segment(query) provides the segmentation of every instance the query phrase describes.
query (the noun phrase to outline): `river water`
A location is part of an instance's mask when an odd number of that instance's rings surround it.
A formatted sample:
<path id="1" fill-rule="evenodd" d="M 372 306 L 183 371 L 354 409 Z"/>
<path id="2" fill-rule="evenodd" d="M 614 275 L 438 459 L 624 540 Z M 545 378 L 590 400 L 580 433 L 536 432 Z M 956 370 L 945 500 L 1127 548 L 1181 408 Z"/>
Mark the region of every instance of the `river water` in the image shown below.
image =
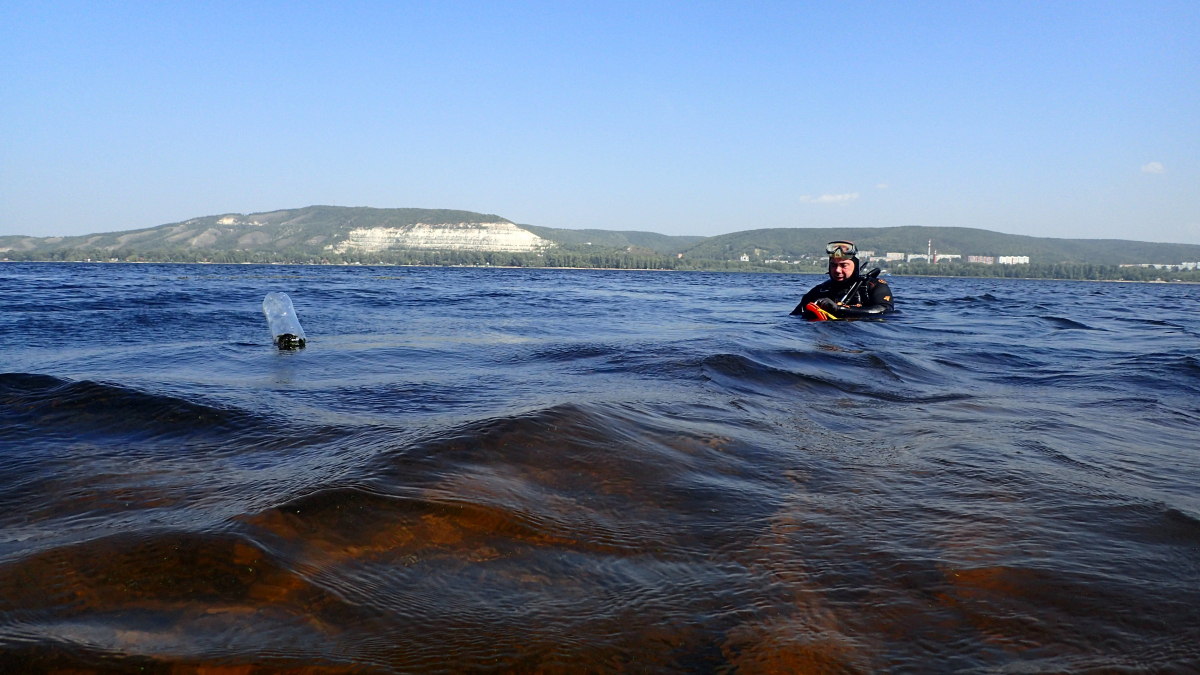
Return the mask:
<path id="1" fill-rule="evenodd" d="M 554 270 L 16 263 L 0 265 L 0 668 L 2 672 L 267 673 L 645 672 L 650 673 L 1182 673 L 1200 669 L 1200 286 L 893 277 L 899 313 L 882 322 L 808 323 L 787 314 L 818 277 L 804 276 Z M 260 306 L 267 291 L 288 292 L 309 337 L 306 350 L 273 349 Z"/>

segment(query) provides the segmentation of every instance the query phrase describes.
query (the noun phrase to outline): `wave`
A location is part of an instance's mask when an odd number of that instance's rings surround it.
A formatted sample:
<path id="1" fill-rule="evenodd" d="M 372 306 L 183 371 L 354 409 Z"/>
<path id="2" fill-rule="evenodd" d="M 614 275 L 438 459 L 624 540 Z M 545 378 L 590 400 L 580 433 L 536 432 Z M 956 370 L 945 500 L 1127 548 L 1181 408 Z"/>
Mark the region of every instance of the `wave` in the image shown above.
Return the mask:
<path id="1" fill-rule="evenodd" d="M 1040 318 L 1048 323 L 1053 327 L 1057 329 L 1078 330 L 1102 330 L 1069 318 L 1052 316 L 1041 316 Z"/>
<path id="2" fill-rule="evenodd" d="M 584 343 L 559 343 L 539 347 L 522 356 L 522 360 L 529 360 L 551 362 L 567 362 L 581 360 L 615 357 L 624 354 L 625 350 L 615 346 L 591 342 Z"/>
<path id="3" fill-rule="evenodd" d="M 162 658 L 187 662 L 250 651 L 259 655 L 288 654 L 283 663 L 337 661 L 339 634 L 346 628 L 379 619 L 377 610 L 350 602 L 324 587 L 319 580 L 254 545 L 253 541 L 235 534 L 196 534 L 165 531 L 107 537 L 46 551 L 0 567 L 0 609 L 9 624 L 0 643 L 0 666 L 7 660 L 15 673 L 57 660 L 74 667 L 123 663 L 137 673 L 142 666 L 160 664 Z"/>
<path id="4" fill-rule="evenodd" d="M 1166 352 L 1140 354 L 1122 359 L 1115 364 L 1114 370 L 1124 376 L 1132 379 L 1137 386 L 1161 396 L 1179 392 L 1192 394 L 1200 392 L 1200 360 L 1195 355 Z"/>
<path id="5" fill-rule="evenodd" d="M 160 526 L 29 551 L 0 565 L 0 611 L 9 621 L 0 645 L 21 641 L 26 651 L 5 657 L 21 667 L 55 657 L 75 667 L 106 657 L 165 659 L 173 663 L 263 663 L 281 668 L 310 663 L 401 671 L 497 667 L 511 671 L 560 653 L 568 664 L 599 662 L 630 650 L 657 669 L 678 670 L 681 663 L 725 663 L 712 637 L 736 618 L 718 610 L 744 601 L 728 581 L 743 565 L 710 559 L 744 550 L 746 523 L 758 523 L 776 507 L 762 483 L 777 474 L 726 436 L 681 431 L 642 412 L 606 406 L 567 405 L 463 424 L 414 443 L 398 443 L 388 430 L 363 430 L 355 440 L 378 449 L 351 473 L 317 477 L 303 494 L 281 494 L 268 506 L 238 514 L 216 526 L 195 518 L 184 528 Z M 653 625 L 692 625 L 665 644 L 644 635 Z"/>
<path id="6" fill-rule="evenodd" d="M 978 296 L 967 295 L 953 298 L 941 299 L 928 298 L 924 300 L 925 304 L 939 305 L 940 304 L 963 304 L 990 303 L 1001 302 L 1002 300 L 988 293 L 984 293 Z"/>
<path id="7" fill-rule="evenodd" d="M 712 381 L 730 390 L 772 396 L 798 389 L 817 395 L 849 395 L 891 402 L 937 402 L 963 400 L 972 396 L 965 393 L 924 393 L 900 384 L 901 378 L 885 360 L 873 355 L 864 355 L 858 359 L 858 365 L 838 359 L 824 359 L 815 353 L 798 360 L 794 355 L 791 360 L 806 362 L 803 366 L 818 370 L 820 374 L 803 372 L 767 364 L 743 355 L 725 353 L 709 357 L 703 360 L 703 372 Z M 889 387 L 871 381 L 872 376 L 886 376 L 892 383 Z"/>
<path id="8" fill-rule="evenodd" d="M 4 373 L 0 378 L 0 438 L 9 438 L 21 428 L 20 435 L 50 433 L 60 437 L 63 433 L 108 436 L 136 436 L 143 439 L 163 435 L 178 437 L 200 434 L 239 434 L 267 423 L 263 418 L 238 409 L 221 408 L 101 382 L 66 380 L 46 375 L 22 373 Z"/>
<path id="9" fill-rule="evenodd" d="M 733 440 L 697 430 L 687 433 L 673 424 L 656 428 L 655 417 L 642 410 L 626 410 L 598 405 L 565 404 L 523 414 L 473 422 L 435 434 L 430 438 L 381 455 L 367 472 L 373 491 L 393 495 L 397 485 L 461 498 L 468 494 L 474 503 L 511 506 L 520 502 L 527 513 L 539 513 L 537 522 L 567 531 L 594 532 L 588 540 L 603 546 L 650 547 L 679 533 L 668 526 L 669 512 L 704 499 L 719 503 L 743 498 L 752 484 L 734 479 L 740 475 L 750 480 L 761 474 L 745 459 L 733 453 Z M 629 530 L 613 510 L 618 506 L 659 514 L 653 518 L 630 520 L 637 526 Z M 712 471 L 728 477 L 728 486 L 739 483 L 737 493 L 719 492 L 709 481 Z M 545 512 L 544 499 L 577 505 L 556 515 Z M 556 525 L 556 517 L 569 519 Z"/>

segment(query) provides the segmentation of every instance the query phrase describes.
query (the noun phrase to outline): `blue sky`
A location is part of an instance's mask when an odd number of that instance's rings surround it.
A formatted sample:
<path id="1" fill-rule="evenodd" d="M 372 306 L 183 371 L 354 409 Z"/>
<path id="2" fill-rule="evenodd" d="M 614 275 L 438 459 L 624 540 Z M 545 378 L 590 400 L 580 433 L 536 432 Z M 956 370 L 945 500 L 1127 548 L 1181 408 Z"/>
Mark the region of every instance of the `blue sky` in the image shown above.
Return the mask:
<path id="1" fill-rule="evenodd" d="M 1200 2 L 1086 3 L 427 3 L 67 3 L 6 1 L 0 9 L 0 234 L 65 235 L 146 227 L 202 215 L 328 204 L 385 207 L 457 208 L 498 214 L 519 223 L 571 228 L 634 229 L 701 236 L 761 227 L 965 226 L 1039 236 L 1135 239 L 1200 243 Z"/>

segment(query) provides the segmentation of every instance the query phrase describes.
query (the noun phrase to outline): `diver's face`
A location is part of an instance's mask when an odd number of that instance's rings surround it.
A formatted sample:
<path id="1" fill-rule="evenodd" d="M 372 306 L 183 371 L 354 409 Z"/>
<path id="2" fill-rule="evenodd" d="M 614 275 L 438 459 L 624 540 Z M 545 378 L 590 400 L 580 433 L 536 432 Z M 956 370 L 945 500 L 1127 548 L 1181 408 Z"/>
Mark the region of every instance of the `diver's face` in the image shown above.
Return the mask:
<path id="1" fill-rule="evenodd" d="M 831 258 L 829 261 L 829 275 L 831 279 L 836 282 L 841 282 L 847 280 L 852 276 L 854 268 L 854 263 L 852 259 L 845 258 L 841 259 Z"/>

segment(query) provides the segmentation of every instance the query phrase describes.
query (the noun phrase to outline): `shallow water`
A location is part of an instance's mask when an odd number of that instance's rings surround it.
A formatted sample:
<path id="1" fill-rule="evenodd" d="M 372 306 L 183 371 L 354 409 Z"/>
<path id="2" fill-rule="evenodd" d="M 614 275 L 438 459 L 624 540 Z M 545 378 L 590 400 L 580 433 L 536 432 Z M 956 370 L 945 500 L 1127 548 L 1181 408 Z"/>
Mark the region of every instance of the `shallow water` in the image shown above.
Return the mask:
<path id="1" fill-rule="evenodd" d="M 817 277 L 604 271 L 248 266 L 0 264 L 0 672 L 444 672 L 1179 673 L 1200 671 L 1200 286 L 894 277 L 899 313 L 884 322 L 808 323 L 786 315 Z M 259 305 L 272 289 L 289 293 L 309 337 L 306 350 L 274 350 Z"/>

